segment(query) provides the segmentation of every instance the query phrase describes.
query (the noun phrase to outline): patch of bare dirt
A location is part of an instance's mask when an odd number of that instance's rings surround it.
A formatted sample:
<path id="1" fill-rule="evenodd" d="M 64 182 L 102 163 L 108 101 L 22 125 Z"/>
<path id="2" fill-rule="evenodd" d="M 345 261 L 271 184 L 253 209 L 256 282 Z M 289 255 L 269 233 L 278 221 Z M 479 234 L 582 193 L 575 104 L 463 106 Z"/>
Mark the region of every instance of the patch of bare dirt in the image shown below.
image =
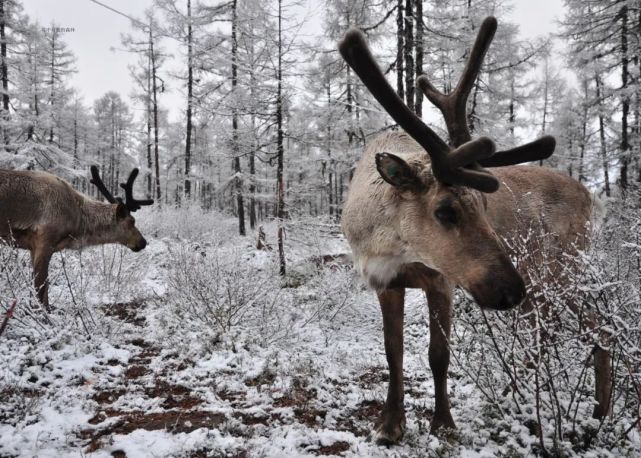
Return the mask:
<path id="1" fill-rule="evenodd" d="M 216 392 L 217 397 L 229 403 L 232 407 L 237 408 L 245 406 L 246 402 L 246 393 L 242 391 L 232 391 L 223 389 L 223 390 Z"/>
<path id="2" fill-rule="evenodd" d="M 166 409 L 179 409 L 188 410 L 202 403 L 202 399 L 191 395 L 192 391 L 188 388 L 183 386 L 170 384 L 165 381 L 156 379 L 154 386 L 145 389 L 145 394 L 151 398 L 165 398 L 161 406 Z"/>
<path id="3" fill-rule="evenodd" d="M 146 342 L 141 345 L 142 351 L 130 359 L 129 365 L 124 374 L 126 379 L 132 379 L 139 378 L 151 372 L 148 367 L 154 357 L 158 356 L 160 352 L 160 349 Z"/>
<path id="4" fill-rule="evenodd" d="M 267 425 L 272 418 L 272 416 L 264 415 L 254 413 L 250 413 L 235 411 L 233 416 L 241 421 L 244 425 L 248 426 L 252 426 L 260 424 L 263 425 Z"/>
<path id="5" fill-rule="evenodd" d="M 139 301 L 131 301 L 131 302 L 111 304 L 107 304 L 102 307 L 106 315 L 116 317 L 126 322 L 130 322 L 136 326 L 143 327 L 146 322 L 146 318 L 142 315 L 139 314 L 140 309 L 143 308 L 143 303 Z"/>
<path id="6" fill-rule="evenodd" d="M 147 367 L 140 365 L 135 365 L 128 367 L 128 368 L 125 372 L 125 377 L 128 379 L 132 379 L 141 377 L 149 373 L 149 369 Z"/>
<path id="7" fill-rule="evenodd" d="M 317 426 L 321 421 L 325 419 L 327 412 L 312 405 L 317 396 L 317 391 L 314 387 L 310 389 L 303 386 L 299 380 L 295 379 L 292 384 L 292 389 L 283 396 L 274 401 L 273 406 L 277 408 L 290 407 L 293 409 L 294 415 L 297 421 L 310 427 Z"/>
<path id="8" fill-rule="evenodd" d="M 275 381 L 276 375 L 273 371 L 265 370 L 255 377 L 246 379 L 245 381 L 245 385 L 253 387 L 259 387 L 262 385 L 270 385 Z"/>
<path id="9" fill-rule="evenodd" d="M 365 437 L 369 435 L 375 423 L 378 419 L 383 409 L 383 403 L 376 400 L 366 400 L 354 409 L 351 410 L 337 419 L 337 430 L 350 432 L 359 437 Z"/>
<path id="10" fill-rule="evenodd" d="M 219 426 L 226 418 L 224 414 L 205 411 L 168 411 L 156 413 L 147 413 L 140 411 L 121 411 L 108 409 L 99 413 L 88 421 L 97 428 L 86 429 L 80 432 L 80 437 L 88 442 L 85 451 L 89 453 L 104 447 L 103 438 L 115 434 L 128 434 L 138 429 L 144 429 L 149 431 L 158 430 L 165 430 L 172 433 L 191 432 L 202 427 L 209 428 Z M 111 418 L 118 419 L 103 428 L 98 425 Z"/>
<path id="11" fill-rule="evenodd" d="M 321 446 L 318 450 L 313 452 L 319 455 L 340 455 L 350 449 L 350 443 L 343 441 L 339 441 L 327 446 Z"/>
<path id="12" fill-rule="evenodd" d="M 126 389 L 118 388 L 119 389 L 106 390 L 100 391 L 95 393 L 91 398 L 99 404 L 103 405 L 115 402 L 117 400 L 126 393 Z"/>
<path id="13" fill-rule="evenodd" d="M 364 373 L 357 377 L 358 384 L 362 387 L 366 389 L 371 389 L 373 386 L 381 384 L 389 381 L 389 374 L 388 370 L 381 366 L 375 366 L 370 368 Z"/>
<path id="14" fill-rule="evenodd" d="M 135 346 L 137 346 L 141 348 L 148 348 L 152 346 L 152 344 L 151 343 L 146 341 L 142 338 L 137 338 L 130 340 L 129 343 Z"/>

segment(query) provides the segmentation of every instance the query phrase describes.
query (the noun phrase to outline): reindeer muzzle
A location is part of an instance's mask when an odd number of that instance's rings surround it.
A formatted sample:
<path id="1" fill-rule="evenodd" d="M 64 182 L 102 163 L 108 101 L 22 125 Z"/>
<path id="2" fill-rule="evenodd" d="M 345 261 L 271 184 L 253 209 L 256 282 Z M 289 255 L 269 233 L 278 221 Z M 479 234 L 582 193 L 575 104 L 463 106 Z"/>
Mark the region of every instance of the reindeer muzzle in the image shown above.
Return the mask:
<path id="1" fill-rule="evenodd" d="M 507 282 L 497 281 L 497 278 L 486 278 L 484 285 L 471 292 L 476 302 L 483 308 L 503 311 L 511 309 L 521 304 L 525 298 L 526 294 L 525 284 L 520 276 L 516 275 Z"/>
<path id="2" fill-rule="evenodd" d="M 513 308 L 521 304 L 524 300 L 526 295 L 526 291 L 525 286 L 522 279 L 519 285 L 515 288 L 507 289 L 503 289 L 502 296 L 496 308 L 498 310 L 508 310 Z"/>
<path id="3" fill-rule="evenodd" d="M 147 245 L 146 239 L 142 238 L 140 240 L 135 246 L 131 247 L 131 250 L 135 252 L 138 252 L 144 249 Z"/>

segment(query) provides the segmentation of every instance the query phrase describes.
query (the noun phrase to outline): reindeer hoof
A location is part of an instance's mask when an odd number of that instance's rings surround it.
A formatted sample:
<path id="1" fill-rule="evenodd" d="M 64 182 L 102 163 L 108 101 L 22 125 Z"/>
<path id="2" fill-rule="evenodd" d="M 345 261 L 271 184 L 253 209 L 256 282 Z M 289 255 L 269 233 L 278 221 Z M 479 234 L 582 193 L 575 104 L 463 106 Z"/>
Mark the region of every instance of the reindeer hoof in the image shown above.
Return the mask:
<path id="1" fill-rule="evenodd" d="M 404 412 L 399 414 L 383 414 L 380 425 L 375 430 L 373 434 L 373 438 L 376 443 L 380 445 L 385 445 L 387 446 L 399 443 L 403 436 L 405 431 L 406 422 Z"/>
<path id="2" fill-rule="evenodd" d="M 430 434 L 437 435 L 447 429 L 457 429 L 451 415 L 448 411 L 447 413 L 442 415 L 434 416 L 431 422 L 430 429 Z"/>

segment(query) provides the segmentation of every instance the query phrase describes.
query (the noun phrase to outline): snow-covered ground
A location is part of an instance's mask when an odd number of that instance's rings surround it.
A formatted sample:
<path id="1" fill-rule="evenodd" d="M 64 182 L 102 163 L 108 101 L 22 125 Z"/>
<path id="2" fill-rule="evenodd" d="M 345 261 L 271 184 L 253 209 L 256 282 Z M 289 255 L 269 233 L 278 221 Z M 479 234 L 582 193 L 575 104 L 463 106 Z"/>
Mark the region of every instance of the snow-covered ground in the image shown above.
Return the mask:
<path id="1" fill-rule="evenodd" d="M 456 324 L 449 384 L 453 415 L 459 429 L 436 437 L 429 434 L 434 388 L 427 360 L 429 337 L 424 296 L 418 291 L 410 291 L 406 300 L 405 344 L 406 434 L 400 446 L 383 447 L 371 442 L 370 433 L 386 395 L 387 377 L 380 312 L 374 293 L 366 290 L 342 255 L 349 251 L 336 226 L 326 221 L 308 220 L 289 225 L 287 232 L 288 276 L 280 280 L 276 250 L 256 251 L 254 238 L 234 236 L 235 222 L 219 215 L 202 215 L 197 211 L 170 211 L 150 217 L 140 214 L 141 227 L 151 244 L 138 255 L 117 247 L 97 248 L 57 256 L 52 271 L 51 301 L 57 308 L 47 321 L 37 310 L 29 311 L 26 292 L 0 341 L 0 457 L 49 457 L 72 456 L 156 457 L 255 456 L 284 457 L 328 455 L 353 456 L 531 456 L 541 451 L 533 398 L 514 405 L 512 394 L 501 394 L 503 379 L 497 372 L 494 397 L 481 388 L 487 377 L 475 369 L 490 348 L 471 338 L 467 325 Z M 565 430 L 555 447 L 564 456 L 641 456 L 641 431 L 633 426 L 634 412 L 602 425 L 589 418 L 589 395 L 577 407 L 573 434 Z M 27 256 L 4 252 L 2 309 L 28 276 Z M 542 409 L 543 434 L 547 447 L 553 450 L 554 410 Z M 275 227 L 266 226 L 267 242 L 275 248 Z"/>

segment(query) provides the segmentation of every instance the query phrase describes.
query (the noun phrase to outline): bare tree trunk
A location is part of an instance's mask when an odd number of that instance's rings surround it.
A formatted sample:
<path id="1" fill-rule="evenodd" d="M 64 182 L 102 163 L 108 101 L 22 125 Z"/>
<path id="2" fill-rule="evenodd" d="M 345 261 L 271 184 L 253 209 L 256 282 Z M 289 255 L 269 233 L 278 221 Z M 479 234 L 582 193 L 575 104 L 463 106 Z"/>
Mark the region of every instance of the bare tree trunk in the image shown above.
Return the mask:
<path id="1" fill-rule="evenodd" d="M 77 100 L 74 109 L 73 132 L 73 167 L 75 171 L 79 165 L 78 146 L 78 103 Z"/>
<path id="2" fill-rule="evenodd" d="M 415 41 L 416 63 L 416 78 L 422 74 L 423 74 L 423 57 L 424 52 L 423 47 L 423 38 L 424 34 L 423 19 L 423 0 L 415 0 L 415 13 L 416 35 Z M 422 110 L 423 94 L 420 90 L 416 90 L 416 98 L 414 110 L 420 118 L 422 115 Z"/>
<path id="3" fill-rule="evenodd" d="M 159 159 L 159 140 L 158 117 L 158 112 L 157 93 L 158 89 L 157 85 L 156 62 L 153 44 L 153 37 L 151 37 L 150 44 L 152 79 L 152 102 L 153 110 L 154 132 L 154 150 L 155 172 L 155 187 L 157 203 L 160 207 L 162 204 L 162 197 L 160 180 Z"/>
<path id="4" fill-rule="evenodd" d="M 237 89 L 238 80 L 237 31 L 238 24 L 237 11 L 237 0 L 232 0 L 232 20 L 231 41 L 232 46 L 231 50 L 232 56 L 232 77 L 231 81 L 232 87 L 232 143 L 233 165 L 233 170 L 235 174 L 235 190 L 238 216 L 239 230 L 239 234 L 243 236 L 246 235 L 245 223 L 244 206 L 242 191 L 242 184 L 240 160 L 238 124 Z"/>
<path id="5" fill-rule="evenodd" d="M 284 182 L 283 178 L 284 160 L 284 151 L 283 112 L 282 85 L 282 0 L 278 0 L 278 57 L 276 115 L 277 121 L 277 197 L 278 245 L 280 269 L 280 276 L 286 275 L 286 262 L 284 250 L 284 231 L 283 222 L 285 214 L 284 209 Z"/>
<path id="6" fill-rule="evenodd" d="M 473 134 L 475 130 L 475 121 L 477 104 L 478 90 L 479 92 L 478 78 L 476 83 L 475 81 L 474 87 L 472 91 L 472 102 L 471 102 L 468 114 L 468 126 L 471 134 Z"/>
<path id="7" fill-rule="evenodd" d="M 187 11 L 188 31 L 187 36 L 188 58 L 187 97 L 186 124 L 185 162 L 185 168 L 184 173 L 185 177 L 184 186 L 184 190 L 186 198 L 189 199 L 191 195 L 191 182 L 189 178 L 191 165 L 191 147 L 192 125 L 192 111 L 193 89 L 193 60 L 192 37 L 192 25 L 191 4 L 191 0 L 187 0 Z M 234 0 L 234 9 L 236 4 Z"/>
<path id="8" fill-rule="evenodd" d="M 397 84 L 397 93 L 401 99 L 404 99 L 403 70 L 403 61 L 404 39 L 404 33 L 403 4 L 403 0 L 397 0 L 397 16 L 396 20 L 397 28 L 397 53 L 396 62 Z"/>
<path id="9" fill-rule="evenodd" d="M 53 143 L 54 133 L 53 123 L 54 109 L 54 101 L 55 91 L 54 87 L 55 83 L 55 52 L 56 34 L 55 30 L 52 30 L 51 54 L 50 69 L 50 81 L 51 89 L 50 93 L 51 101 L 50 99 L 51 111 L 51 124 L 49 134 L 49 143 Z"/>
<path id="10" fill-rule="evenodd" d="M 546 55 L 545 62 L 545 67 L 544 69 L 545 73 L 543 101 L 544 101 L 543 109 L 542 124 L 542 134 L 546 134 L 549 99 L 549 59 Z"/>
<path id="11" fill-rule="evenodd" d="M 405 38 L 404 47 L 405 73 L 405 85 L 406 105 L 412 110 L 414 109 L 415 97 L 414 98 L 415 90 L 414 66 L 413 49 L 414 45 L 413 28 L 414 17 L 413 16 L 413 0 L 406 0 L 405 7 L 405 13 L 404 34 Z"/>
<path id="12" fill-rule="evenodd" d="M 585 181 L 585 177 L 583 173 L 584 169 L 584 160 L 587 141 L 588 108 L 588 99 L 589 95 L 588 88 L 588 84 L 587 80 L 583 80 L 584 97 L 584 101 L 582 123 L 582 129 L 579 149 L 580 149 L 579 161 L 578 174 L 578 181 L 580 182 Z"/>
<path id="13" fill-rule="evenodd" d="M 605 134 L 604 119 L 602 100 L 601 83 L 600 78 L 597 74 L 595 77 L 596 87 L 596 96 L 598 107 L 599 128 L 600 150 L 604 175 L 604 189 L 607 197 L 610 197 L 609 168 L 607 158 L 607 147 Z M 587 119 L 587 112 L 586 117 Z"/>
<path id="14" fill-rule="evenodd" d="M 147 190 L 147 199 L 152 196 L 152 150 L 152 105 L 151 101 L 152 83 L 152 72 L 151 68 L 152 64 L 152 60 L 151 55 L 153 50 L 152 43 L 152 24 L 150 19 L 149 32 L 149 48 L 148 61 L 147 82 L 146 107 L 147 123 L 147 170 L 146 174 Z"/>
<path id="15" fill-rule="evenodd" d="M 10 102 L 8 88 L 8 74 L 7 55 L 6 36 L 5 29 L 6 25 L 5 4 L 5 0 L 0 0 L 0 71 L 2 82 L 2 103 L 3 111 L 2 115 L 3 127 L 3 138 L 5 146 L 9 144 L 8 128 L 7 123 L 9 119 L 10 111 L 9 113 Z"/>
<path id="16" fill-rule="evenodd" d="M 629 99 L 627 93 L 629 72 L 628 67 L 629 60 L 628 57 L 628 44 L 627 39 L 628 29 L 627 25 L 628 13 L 627 6 L 625 3 L 621 11 L 621 18 L 622 22 L 621 33 L 621 42 L 622 88 L 622 96 L 621 145 L 621 158 L 620 181 L 620 186 L 624 192 L 628 186 L 628 167 L 629 161 L 628 152 L 629 148 L 628 135 L 628 127 Z"/>
<path id="17" fill-rule="evenodd" d="M 509 113 L 509 129 L 512 142 L 513 144 L 515 141 L 515 81 L 515 77 L 513 68 L 510 68 L 510 90 Z"/>
<path id="18" fill-rule="evenodd" d="M 256 115 L 255 110 L 252 110 L 251 115 L 252 142 L 251 146 L 251 150 L 249 154 L 249 173 L 250 177 L 249 190 L 250 195 L 249 210 L 250 227 L 253 232 L 256 226 L 256 178 L 255 157 L 258 147 L 259 140 L 257 135 L 256 126 Z M 250 100 L 256 100 L 255 90 L 257 86 L 255 72 L 252 64 L 249 69 L 250 76 Z M 249 42 L 249 51 L 251 62 L 254 62 L 255 55 L 254 51 L 254 40 L 253 35 Z M 252 36 L 254 31 L 252 27 Z"/>
<path id="19" fill-rule="evenodd" d="M 329 214 L 331 217 L 334 213 L 334 203 L 333 180 L 333 170 L 332 147 L 331 143 L 332 127 L 332 119 L 328 119 L 326 125 L 326 151 L 329 163 L 328 178 L 328 198 Z M 326 71 L 326 87 L 327 105 L 328 109 L 326 113 L 330 113 L 331 101 L 331 79 L 329 67 Z"/>

